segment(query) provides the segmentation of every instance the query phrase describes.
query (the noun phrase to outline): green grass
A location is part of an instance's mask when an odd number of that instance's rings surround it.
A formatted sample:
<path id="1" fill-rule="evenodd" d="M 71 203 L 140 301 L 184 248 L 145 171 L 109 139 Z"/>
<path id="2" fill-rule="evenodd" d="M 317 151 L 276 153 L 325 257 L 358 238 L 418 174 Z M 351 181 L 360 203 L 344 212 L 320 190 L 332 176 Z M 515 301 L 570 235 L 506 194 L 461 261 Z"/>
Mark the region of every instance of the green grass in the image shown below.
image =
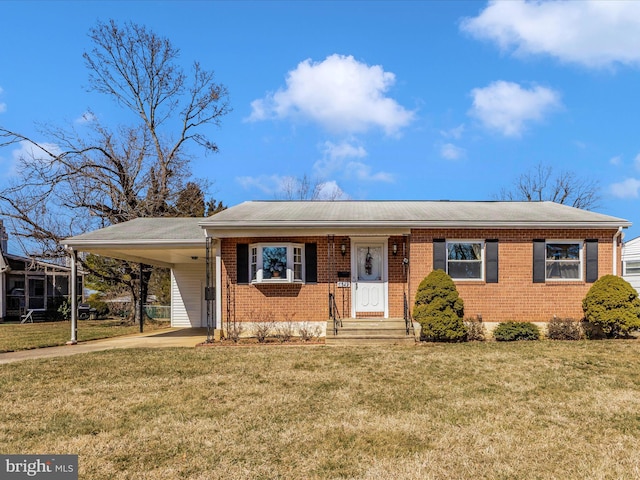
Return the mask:
<path id="1" fill-rule="evenodd" d="M 93 479 L 372 479 L 623 479 L 640 477 L 640 376 L 638 372 L 640 341 L 620 341 L 483 343 L 397 347 L 303 347 L 275 346 L 116 350 L 4 365 L 0 371 L 0 452 L 25 453 L 79 453 L 80 478 Z"/>
<path id="2" fill-rule="evenodd" d="M 70 322 L 37 323 L 19 324 L 0 324 L 0 352 L 7 352 L 53 346 L 64 345 L 71 337 L 71 329 Z M 139 326 L 135 325 L 122 324 L 122 320 L 84 320 L 78 322 L 78 341 L 85 341 L 106 338 L 139 332 Z M 167 322 L 151 322 L 145 325 L 145 332 L 168 326 Z"/>

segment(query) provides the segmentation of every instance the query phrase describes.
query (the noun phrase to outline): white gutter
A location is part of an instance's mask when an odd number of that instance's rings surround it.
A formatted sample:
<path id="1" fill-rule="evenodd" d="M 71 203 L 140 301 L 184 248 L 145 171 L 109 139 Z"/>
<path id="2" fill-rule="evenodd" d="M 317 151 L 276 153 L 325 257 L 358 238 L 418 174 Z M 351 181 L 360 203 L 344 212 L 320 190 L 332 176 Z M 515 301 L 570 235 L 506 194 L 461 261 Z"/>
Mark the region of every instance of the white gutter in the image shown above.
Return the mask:
<path id="1" fill-rule="evenodd" d="M 617 257 L 617 238 L 622 236 L 622 228 L 624 228 L 620 226 L 615 234 L 614 233 L 613 240 L 613 267 L 612 272 L 613 270 L 613 275 L 618 275 L 617 268 L 618 264 Z"/>

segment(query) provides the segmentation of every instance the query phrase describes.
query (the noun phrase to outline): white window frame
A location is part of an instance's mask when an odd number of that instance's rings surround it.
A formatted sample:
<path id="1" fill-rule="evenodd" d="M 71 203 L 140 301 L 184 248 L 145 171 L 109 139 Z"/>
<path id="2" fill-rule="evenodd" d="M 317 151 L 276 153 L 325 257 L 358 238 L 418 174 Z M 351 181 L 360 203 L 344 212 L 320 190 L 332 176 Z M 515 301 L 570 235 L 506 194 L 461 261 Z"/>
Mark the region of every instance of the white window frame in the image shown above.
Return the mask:
<path id="1" fill-rule="evenodd" d="M 545 281 L 550 282 L 570 282 L 583 281 L 584 277 L 584 240 L 570 240 L 564 239 L 562 240 L 545 240 L 545 250 L 544 254 L 545 262 Z M 578 270 L 579 275 L 578 278 L 567 278 L 547 277 L 547 265 L 554 260 L 547 259 L 547 246 L 550 244 L 561 244 L 578 245 L 579 249 Z M 566 262 L 570 262 L 575 263 L 575 260 L 563 261 Z M 561 262 L 564 260 L 556 260 L 557 262 Z"/>
<path id="2" fill-rule="evenodd" d="M 633 276 L 640 275 L 640 260 L 625 260 L 624 263 L 624 276 Z M 628 268 L 631 263 L 632 267 L 632 271 L 630 273 L 628 269 Z"/>
<path id="3" fill-rule="evenodd" d="M 304 283 L 305 273 L 305 265 L 304 254 L 305 256 L 304 244 L 288 242 L 262 242 L 249 245 L 249 276 L 251 283 Z M 266 248 L 286 248 L 287 261 L 284 275 L 278 278 L 264 278 L 263 260 L 264 262 L 263 250 Z M 295 265 L 299 265 L 300 278 L 296 278 L 295 272 L 296 270 Z M 298 250 L 298 254 L 296 256 L 296 250 Z"/>
<path id="4" fill-rule="evenodd" d="M 470 239 L 447 239 L 445 244 L 446 264 L 446 273 L 455 281 L 485 281 L 485 264 L 486 260 L 485 249 L 485 244 L 484 240 Z M 480 260 L 467 260 L 467 262 L 480 262 L 480 277 L 474 278 L 462 277 L 464 278 L 454 277 L 449 273 L 449 262 L 465 262 L 465 260 L 449 260 L 449 244 L 480 244 L 480 253 L 481 257 Z"/>

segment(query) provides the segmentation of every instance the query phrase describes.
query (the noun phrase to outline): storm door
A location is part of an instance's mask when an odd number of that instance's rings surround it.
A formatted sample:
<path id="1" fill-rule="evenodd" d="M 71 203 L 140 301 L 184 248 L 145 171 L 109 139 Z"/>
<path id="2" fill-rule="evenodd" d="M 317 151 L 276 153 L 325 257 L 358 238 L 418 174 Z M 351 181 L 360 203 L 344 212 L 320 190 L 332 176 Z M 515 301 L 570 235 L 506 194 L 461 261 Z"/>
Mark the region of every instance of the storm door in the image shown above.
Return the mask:
<path id="1" fill-rule="evenodd" d="M 385 289 L 386 276 L 385 272 L 386 262 L 384 257 L 385 251 L 385 243 L 356 243 L 355 248 L 351 251 L 355 252 L 354 267 L 354 281 L 352 286 L 354 298 L 355 314 L 359 314 L 376 313 L 376 316 L 384 316 L 386 309 L 386 287 Z"/>

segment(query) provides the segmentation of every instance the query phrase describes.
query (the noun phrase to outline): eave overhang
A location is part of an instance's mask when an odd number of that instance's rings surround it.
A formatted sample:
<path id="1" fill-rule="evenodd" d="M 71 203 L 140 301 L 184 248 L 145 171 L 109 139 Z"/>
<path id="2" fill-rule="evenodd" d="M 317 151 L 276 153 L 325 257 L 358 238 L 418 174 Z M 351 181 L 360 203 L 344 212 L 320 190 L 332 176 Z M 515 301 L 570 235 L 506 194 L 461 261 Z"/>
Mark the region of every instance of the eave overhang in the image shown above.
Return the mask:
<path id="1" fill-rule="evenodd" d="M 204 262 L 206 251 L 206 240 L 203 234 L 202 239 L 194 240 L 105 240 L 73 239 L 66 239 L 60 243 L 67 248 L 71 248 L 77 251 L 90 253 L 107 257 L 120 259 L 136 263 L 141 263 L 170 268 L 174 268 L 176 264 L 199 262 Z"/>
<path id="2" fill-rule="evenodd" d="M 215 238 L 228 238 L 242 236 L 265 236 L 294 235 L 303 236 L 337 234 L 346 235 L 374 234 L 383 235 L 409 235 L 413 229 L 522 229 L 530 230 L 543 229 L 580 229 L 615 230 L 629 227 L 632 223 L 615 221 L 607 222 L 557 222 L 479 221 L 468 222 L 452 221 L 439 221 L 425 222 L 421 221 L 399 222 L 373 222 L 369 221 L 349 222 L 319 222 L 315 221 L 271 222 L 267 223 L 238 221 L 240 222 L 225 222 L 200 224 L 206 231 L 208 236 Z"/>

